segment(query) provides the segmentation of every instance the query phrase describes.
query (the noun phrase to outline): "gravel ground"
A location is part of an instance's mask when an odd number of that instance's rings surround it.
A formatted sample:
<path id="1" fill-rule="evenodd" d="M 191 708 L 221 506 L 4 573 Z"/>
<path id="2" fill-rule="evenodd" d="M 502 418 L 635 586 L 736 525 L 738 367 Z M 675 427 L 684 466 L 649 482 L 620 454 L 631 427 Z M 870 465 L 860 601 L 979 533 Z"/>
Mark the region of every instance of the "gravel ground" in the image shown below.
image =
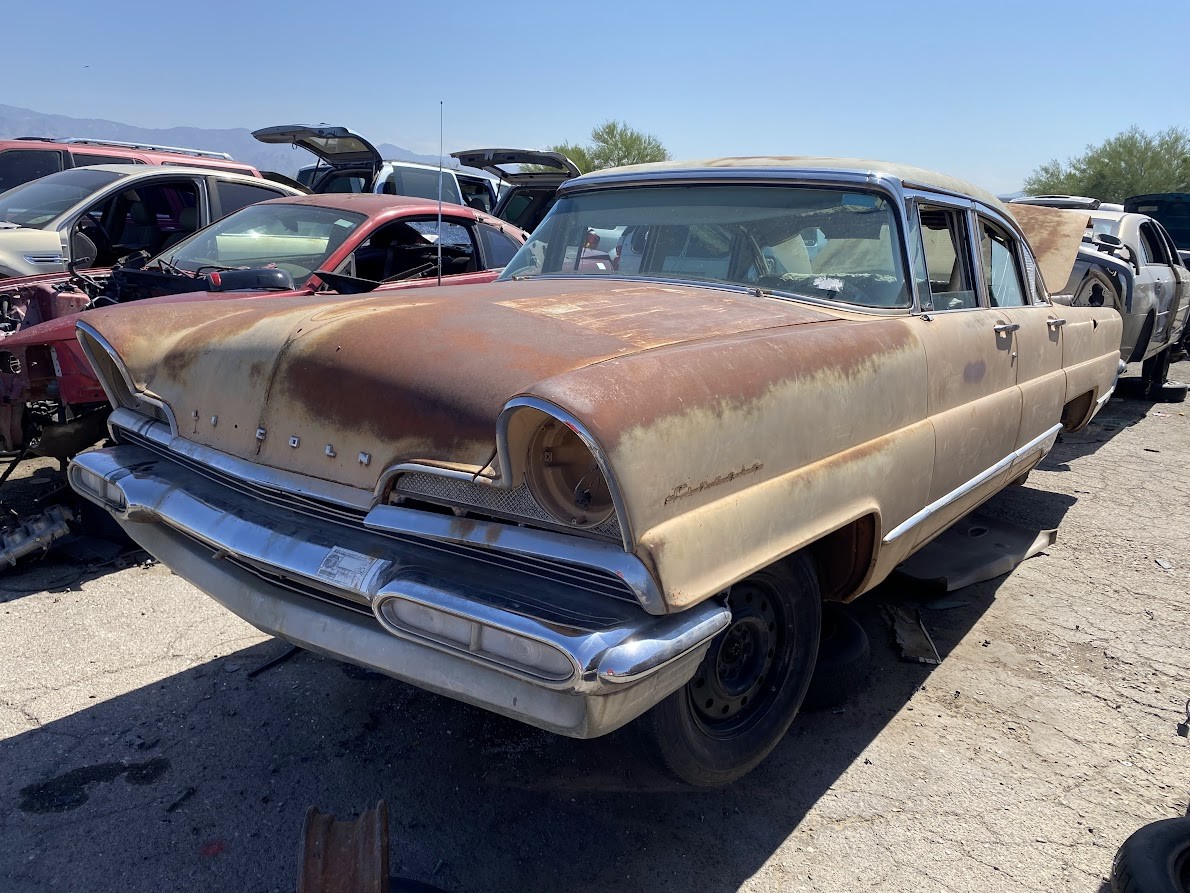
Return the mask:
<path id="1" fill-rule="evenodd" d="M 853 606 L 873 641 L 873 665 L 866 686 L 840 708 L 801 716 L 767 763 L 730 789 L 710 793 L 681 789 L 643 764 L 630 729 L 587 743 L 558 738 L 342 664 L 304 653 L 253 676 L 250 672 L 286 651 L 159 566 L 99 567 L 51 556 L 0 576 L 0 891 L 277 891 L 294 889 L 302 818 L 311 804 L 346 819 L 383 797 L 389 803 L 393 872 L 461 891 L 695 890 L 1104 891 L 1114 849 L 1139 825 L 1188 812 L 1190 741 L 1176 735 L 1190 689 L 1190 406 L 1113 399 L 1087 431 L 1066 436 L 1024 487 L 1011 488 L 987 505 L 988 514 L 1036 528 L 1059 527 L 1058 542 L 1008 575 L 961 590 L 921 615 L 944 659 L 936 668 L 903 662 L 894 648 L 882 607 L 924 598 L 923 591 L 888 585 Z M 1188 362 L 1173 377 L 1190 378 Z"/>

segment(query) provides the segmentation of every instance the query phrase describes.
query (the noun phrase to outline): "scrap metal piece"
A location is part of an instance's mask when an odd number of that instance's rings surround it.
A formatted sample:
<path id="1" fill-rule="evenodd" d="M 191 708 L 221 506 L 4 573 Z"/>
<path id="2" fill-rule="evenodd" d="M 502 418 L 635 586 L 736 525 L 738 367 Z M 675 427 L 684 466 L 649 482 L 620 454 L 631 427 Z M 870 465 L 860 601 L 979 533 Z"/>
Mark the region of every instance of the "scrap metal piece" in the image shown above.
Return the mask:
<path id="1" fill-rule="evenodd" d="M 382 798 L 375 807 L 362 813 L 357 819 L 341 821 L 310 806 L 304 824 L 299 874 L 298 893 L 389 893 L 389 854 L 387 804 Z"/>
<path id="2" fill-rule="evenodd" d="M 907 609 L 895 606 L 886 606 L 887 614 L 892 625 L 897 644 L 901 649 L 902 658 L 911 661 L 931 665 L 941 664 L 941 658 L 918 613 L 911 615 Z"/>
<path id="3" fill-rule="evenodd" d="M 1056 530 L 1034 531 L 976 512 L 961 519 L 950 528 L 899 566 L 896 572 L 920 582 L 932 584 L 949 592 L 1011 572 L 1017 565 L 1052 545 L 1056 540 Z"/>
<path id="4" fill-rule="evenodd" d="M 54 541 L 70 534 L 69 522 L 74 519 L 74 513 L 68 506 L 55 505 L 0 534 L 0 562 L 14 567 L 19 559 L 34 552 L 47 550 Z"/>

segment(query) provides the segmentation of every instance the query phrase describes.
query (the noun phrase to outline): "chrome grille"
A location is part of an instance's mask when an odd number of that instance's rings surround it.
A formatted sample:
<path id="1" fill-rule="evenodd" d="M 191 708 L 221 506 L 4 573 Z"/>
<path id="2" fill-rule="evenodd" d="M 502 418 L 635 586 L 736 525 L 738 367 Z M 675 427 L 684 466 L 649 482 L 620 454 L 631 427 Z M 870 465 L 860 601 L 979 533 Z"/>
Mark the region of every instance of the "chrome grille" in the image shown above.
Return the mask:
<path id="1" fill-rule="evenodd" d="M 496 568 L 509 569 L 550 582 L 640 606 L 640 601 L 635 592 L 621 577 L 607 570 L 544 557 L 508 551 L 498 551 L 466 543 L 440 540 L 407 533 L 369 528 L 369 533 L 462 560 Z M 137 446 L 243 495 L 286 512 L 296 512 L 311 518 L 336 524 L 358 532 L 363 530 L 366 512 L 307 496 L 252 483 L 171 450 L 149 438 L 121 427 L 118 431 L 120 441 Z M 563 612 L 556 619 L 567 622 Z"/>
<path id="2" fill-rule="evenodd" d="M 445 505 L 471 507 L 497 517 L 513 520 L 532 520 L 547 527 L 568 532 L 576 532 L 552 518 L 540 508 L 524 484 L 512 489 L 495 487 L 423 472 L 407 472 L 397 479 L 394 489 L 398 495 L 413 496 Z M 589 533 L 618 542 L 623 541 L 618 521 L 614 515 L 601 524 L 580 533 Z"/>

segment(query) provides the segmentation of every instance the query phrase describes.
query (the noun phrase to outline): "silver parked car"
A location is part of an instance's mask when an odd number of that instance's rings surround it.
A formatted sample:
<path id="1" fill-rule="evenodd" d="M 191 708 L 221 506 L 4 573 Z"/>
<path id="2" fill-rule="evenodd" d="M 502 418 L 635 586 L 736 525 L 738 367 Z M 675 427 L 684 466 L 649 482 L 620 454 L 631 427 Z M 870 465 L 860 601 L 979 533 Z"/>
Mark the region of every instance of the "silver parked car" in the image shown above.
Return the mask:
<path id="1" fill-rule="evenodd" d="M 1190 313 L 1190 274 L 1169 234 L 1161 223 L 1148 215 L 1112 209 L 1094 199 L 1076 197 L 1044 196 L 1013 199 L 1014 213 L 1023 203 L 1066 208 L 1086 214 L 1086 231 L 1066 284 L 1051 283 L 1054 301 L 1074 306 L 1113 306 L 1124 318 L 1120 358 L 1128 364 L 1139 363 L 1146 393 L 1151 398 L 1170 398 L 1162 392 L 1167 381 L 1171 356 L 1183 336 Z M 1175 396 L 1184 396 L 1184 391 L 1170 391 Z"/>

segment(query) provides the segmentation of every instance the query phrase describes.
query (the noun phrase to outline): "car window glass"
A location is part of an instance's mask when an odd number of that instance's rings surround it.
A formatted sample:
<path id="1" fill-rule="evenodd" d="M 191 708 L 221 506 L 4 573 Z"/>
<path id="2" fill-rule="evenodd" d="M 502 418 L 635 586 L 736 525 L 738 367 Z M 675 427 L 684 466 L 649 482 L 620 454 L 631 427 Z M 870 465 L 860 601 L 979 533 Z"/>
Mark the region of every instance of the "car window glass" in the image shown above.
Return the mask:
<path id="1" fill-rule="evenodd" d="M 85 153 L 71 152 L 73 162 L 76 167 L 93 165 L 114 164 L 146 164 L 141 158 Z"/>
<path id="2" fill-rule="evenodd" d="M 16 187 L 0 195 L 0 221 L 28 227 L 42 227 L 104 187 L 121 178 L 120 174 L 92 169 L 72 169 L 51 174 Z"/>
<path id="3" fill-rule="evenodd" d="M 1015 250 L 1015 241 L 1004 229 L 980 217 L 981 258 L 985 280 L 987 284 L 990 307 L 1011 307 L 1024 306 L 1027 302 Z"/>
<path id="4" fill-rule="evenodd" d="M 1169 265 L 1169 262 L 1165 255 L 1161 241 L 1150 225 L 1146 223 L 1139 226 L 1142 263 L 1149 264 Z"/>
<path id="5" fill-rule="evenodd" d="M 692 189 L 681 184 L 619 190 L 580 192 L 562 197 L 505 270 L 503 277 L 538 275 L 610 275 L 743 285 L 756 291 L 833 301 L 868 307 L 907 308 L 910 299 L 903 272 L 900 229 L 892 204 L 885 197 L 861 190 L 800 186 L 723 184 Z M 809 258 L 808 240 L 816 245 L 815 257 Z"/>
<path id="6" fill-rule="evenodd" d="M 445 171 L 441 173 L 436 169 L 398 166 L 394 167 L 383 182 L 381 191 L 386 194 L 401 195 L 437 200 L 439 196 L 439 183 L 441 179 L 441 201 L 457 204 L 464 204 L 454 177 L 450 172 Z"/>
<path id="7" fill-rule="evenodd" d="M 0 153 L 0 192 L 63 169 L 60 153 L 52 151 L 11 149 Z"/>
<path id="8" fill-rule="evenodd" d="M 276 266 L 290 273 L 299 288 L 341 246 L 365 218 L 360 214 L 308 205 L 279 203 L 271 205 L 250 205 L 197 232 L 162 253 L 162 257 L 178 269 L 196 273 L 229 268 Z"/>
<path id="9" fill-rule="evenodd" d="M 254 203 L 270 199 L 281 197 L 284 193 L 267 187 L 250 184 L 218 180 L 216 183 L 222 215 L 226 215 Z"/>
<path id="10" fill-rule="evenodd" d="M 979 306 L 973 283 L 966 213 L 962 210 L 924 204 L 919 206 L 920 229 L 925 270 L 919 268 L 916 272 L 923 310 L 938 311 L 973 308 Z"/>
<path id="11" fill-rule="evenodd" d="M 478 224 L 477 228 L 482 239 L 486 263 L 489 268 L 497 268 L 505 266 L 512 259 L 521 244 L 494 227 L 484 224 Z"/>
<path id="12" fill-rule="evenodd" d="M 198 186 L 191 180 L 186 181 L 142 183 L 121 191 L 113 201 L 108 200 L 90 209 L 80 220 L 78 226 L 97 245 L 98 253 L 97 265 L 108 265 L 121 257 L 142 250 L 155 254 L 198 229 Z M 100 219 L 96 219 L 96 210 L 101 210 Z"/>
<path id="13" fill-rule="evenodd" d="M 322 179 L 319 183 L 317 191 L 321 193 L 360 193 L 365 191 L 365 179 L 363 175 L 357 174 L 330 174 Z"/>

